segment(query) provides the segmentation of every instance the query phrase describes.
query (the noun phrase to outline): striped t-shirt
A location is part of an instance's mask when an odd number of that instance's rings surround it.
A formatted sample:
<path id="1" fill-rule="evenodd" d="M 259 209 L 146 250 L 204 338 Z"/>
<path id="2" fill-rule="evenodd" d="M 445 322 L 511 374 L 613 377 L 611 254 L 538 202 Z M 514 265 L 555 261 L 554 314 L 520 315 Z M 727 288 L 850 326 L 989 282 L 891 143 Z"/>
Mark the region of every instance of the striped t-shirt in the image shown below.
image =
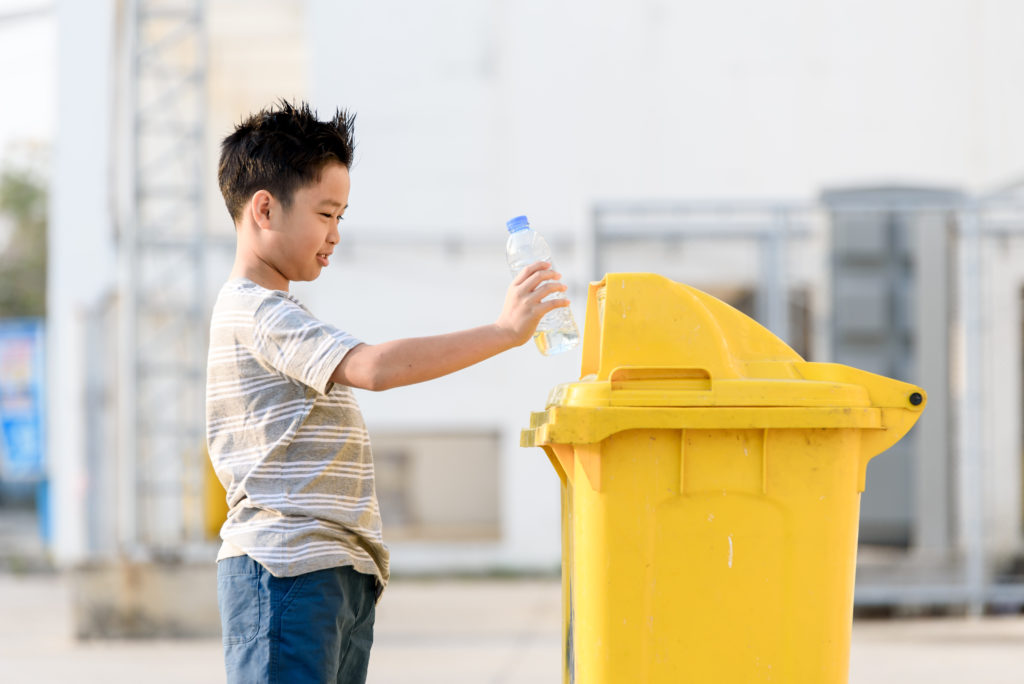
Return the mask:
<path id="1" fill-rule="evenodd" d="M 206 395 L 208 449 L 216 474 L 226 489 L 229 512 L 221 531 L 223 543 L 217 559 L 246 554 L 261 564 L 274 576 L 285 577 L 348 564 L 359 572 L 377 576 L 381 590 L 388 580 L 389 551 L 383 543 L 370 445 L 363 418 L 350 388 L 330 382 L 331 374 L 347 352 L 360 341 L 318 319 L 289 293 L 263 288 L 247 279 L 234 279 L 222 286 L 211 319 Z"/>

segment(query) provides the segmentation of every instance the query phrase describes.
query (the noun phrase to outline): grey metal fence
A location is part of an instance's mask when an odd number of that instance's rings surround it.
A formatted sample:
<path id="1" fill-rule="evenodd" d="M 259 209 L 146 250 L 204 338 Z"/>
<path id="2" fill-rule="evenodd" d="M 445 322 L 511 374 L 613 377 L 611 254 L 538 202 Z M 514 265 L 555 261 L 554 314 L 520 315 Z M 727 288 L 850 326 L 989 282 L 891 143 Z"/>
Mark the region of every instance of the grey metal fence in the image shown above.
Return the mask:
<path id="1" fill-rule="evenodd" d="M 862 550 L 856 601 L 860 606 L 964 606 L 973 614 L 998 605 L 1024 606 L 1024 578 L 1012 575 L 1024 549 L 1021 532 L 1024 507 L 1020 432 L 1007 424 L 1021 417 L 1021 308 L 990 316 L 993 293 L 1017 302 L 1024 280 L 1024 271 L 991 268 L 989 263 L 1007 243 L 1024 245 L 1024 201 L 1013 197 L 972 198 L 953 190 L 907 187 L 854 189 L 825 192 L 818 202 L 663 202 L 600 204 L 594 210 L 590 250 L 593 278 L 609 270 L 653 270 L 725 296 L 811 359 L 841 362 L 922 384 L 929 390 L 929 411 L 907 441 L 871 464 L 862 509 Z M 1015 359 L 993 374 L 994 349 L 1003 354 L 1016 345 Z M 1007 396 L 1017 409 L 1003 407 Z"/>

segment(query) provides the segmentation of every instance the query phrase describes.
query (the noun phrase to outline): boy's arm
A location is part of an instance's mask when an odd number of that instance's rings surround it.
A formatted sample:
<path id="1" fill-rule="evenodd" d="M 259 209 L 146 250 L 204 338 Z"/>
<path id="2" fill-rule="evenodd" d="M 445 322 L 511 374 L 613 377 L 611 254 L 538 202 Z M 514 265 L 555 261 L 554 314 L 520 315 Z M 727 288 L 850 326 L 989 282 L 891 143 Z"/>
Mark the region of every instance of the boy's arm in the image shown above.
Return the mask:
<path id="1" fill-rule="evenodd" d="M 509 287 L 501 314 L 494 324 L 442 335 L 402 339 L 375 345 L 361 344 L 348 351 L 331 376 L 333 382 L 353 387 L 377 391 L 416 383 L 440 377 L 475 364 L 501 352 L 523 344 L 530 339 L 543 315 L 554 309 L 569 304 L 568 299 L 557 299 L 545 302 L 540 301 L 553 292 L 566 290 L 566 286 L 554 281 L 540 287 L 543 282 L 562 278 L 545 262 L 538 262 L 522 270 Z"/>

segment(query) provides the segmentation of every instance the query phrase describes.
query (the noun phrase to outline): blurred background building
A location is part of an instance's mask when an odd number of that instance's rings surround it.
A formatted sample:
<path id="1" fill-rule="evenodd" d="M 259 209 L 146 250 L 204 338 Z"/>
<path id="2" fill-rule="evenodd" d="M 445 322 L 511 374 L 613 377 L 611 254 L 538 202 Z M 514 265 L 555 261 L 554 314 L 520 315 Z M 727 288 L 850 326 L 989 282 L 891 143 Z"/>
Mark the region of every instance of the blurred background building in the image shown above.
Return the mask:
<path id="1" fill-rule="evenodd" d="M 243 116 L 280 98 L 307 99 L 325 115 L 342 105 L 358 113 L 352 195 L 335 261 L 317 282 L 292 288 L 314 312 L 370 342 L 474 326 L 497 317 L 509 276 L 503 257 L 504 220 L 523 212 L 550 239 L 581 318 L 586 283 L 610 271 L 652 271 L 707 290 L 754 316 L 810 360 L 845 363 L 919 384 L 929 391 L 929 408 L 909 439 L 871 463 L 862 504 L 859 604 L 1020 609 L 1024 514 L 1024 337 L 1024 91 L 1017 87 L 1024 65 L 1024 6 L 1009 0 L 694 2 L 600 0 L 589 2 L 408 2 L 106 0 L 17 3 L 0 12 L 0 44 L 9 23 L 41 22 L 51 27 L 56 58 L 52 130 L 35 133 L 51 139 L 45 327 L 45 460 L 31 478 L 0 469 L 0 519 L 30 499 L 46 522 L 41 533 L 54 564 L 81 572 L 82 625 L 134 585 L 123 577 L 179 577 L 213 596 L 212 574 L 218 512 L 210 508 L 203 422 L 206 326 L 214 298 L 233 261 L 234 231 L 215 184 L 218 143 Z M 576 380 L 580 353 L 544 359 L 529 345 L 437 382 L 359 397 L 374 441 L 381 506 L 396 573 L 553 572 L 560 560 L 557 478 L 540 451 L 519 449 L 518 434 L 554 384 Z M 33 108 L 4 94 L 3 110 Z M 0 52 L 13 75 L 18 56 Z"/>

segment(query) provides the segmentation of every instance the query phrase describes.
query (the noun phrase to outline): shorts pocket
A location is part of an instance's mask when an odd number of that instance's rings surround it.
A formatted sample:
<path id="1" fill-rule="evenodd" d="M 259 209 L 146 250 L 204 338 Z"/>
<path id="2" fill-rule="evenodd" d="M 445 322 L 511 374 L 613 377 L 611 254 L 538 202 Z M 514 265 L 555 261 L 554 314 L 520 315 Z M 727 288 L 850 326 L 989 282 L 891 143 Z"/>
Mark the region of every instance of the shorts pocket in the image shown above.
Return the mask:
<path id="1" fill-rule="evenodd" d="M 261 607 L 258 584 L 260 576 L 252 574 L 240 574 L 236 575 L 221 575 L 218 579 L 218 600 L 221 619 L 223 641 L 225 645 L 245 643 L 255 638 L 260 629 Z"/>

